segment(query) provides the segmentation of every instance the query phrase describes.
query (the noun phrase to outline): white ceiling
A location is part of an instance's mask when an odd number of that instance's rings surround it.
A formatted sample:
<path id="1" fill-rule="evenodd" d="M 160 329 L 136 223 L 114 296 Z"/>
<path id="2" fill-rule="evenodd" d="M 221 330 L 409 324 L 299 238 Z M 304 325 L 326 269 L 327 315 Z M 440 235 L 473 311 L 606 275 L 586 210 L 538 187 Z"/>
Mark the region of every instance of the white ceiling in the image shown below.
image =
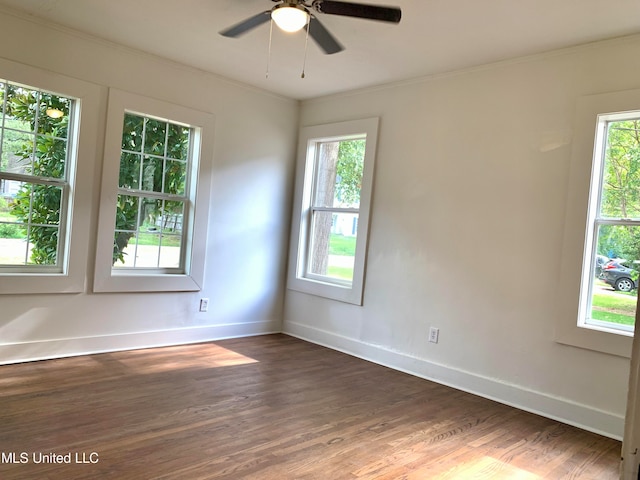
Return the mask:
<path id="1" fill-rule="evenodd" d="M 302 99 L 411 78 L 447 72 L 497 61 L 640 32 L 640 0 L 368 0 L 364 3 L 400 6 L 403 13 L 402 21 L 397 25 L 331 15 L 318 15 L 319 20 L 347 48 L 344 52 L 325 56 L 310 39 L 306 61 L 306 78 L 301 78 L 305 40 L 303 33 L 285 34 L 274 28 L 269 74 L 266 78 L 270 24 L 265 24 L 237 39 L 221 37 L 219 31 L 275 5 L 271 0 L 0 0 L 0 5 L 48 20 L 105 39 L 164 57 L 295 99 Z"/>

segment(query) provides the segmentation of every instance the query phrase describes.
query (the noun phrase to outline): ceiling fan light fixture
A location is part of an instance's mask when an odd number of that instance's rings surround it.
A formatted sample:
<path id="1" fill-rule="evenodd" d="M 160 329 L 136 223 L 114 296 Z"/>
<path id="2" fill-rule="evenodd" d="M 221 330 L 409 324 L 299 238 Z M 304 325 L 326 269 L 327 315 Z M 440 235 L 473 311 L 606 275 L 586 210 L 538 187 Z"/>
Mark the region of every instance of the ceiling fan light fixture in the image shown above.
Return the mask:
<path id="1" fill-rule="evenodd" d="M 287 4 L 289 5 L 279 5 L 274 8 L 271 13 L 271 17 L 279 28 L 287 32 L 296 32 L 302 29 L 307 23 L 309 19 L 309 14 L 303 7 Z"/>

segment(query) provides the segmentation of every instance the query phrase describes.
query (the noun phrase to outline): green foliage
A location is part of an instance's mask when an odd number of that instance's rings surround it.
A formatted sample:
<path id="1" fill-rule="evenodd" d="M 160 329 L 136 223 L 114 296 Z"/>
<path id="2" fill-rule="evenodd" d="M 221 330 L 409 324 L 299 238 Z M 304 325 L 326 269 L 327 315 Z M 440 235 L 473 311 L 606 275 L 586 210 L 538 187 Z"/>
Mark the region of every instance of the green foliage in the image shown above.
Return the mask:
<path id="1" fill-rule="evenodd" d="M 366 139 L 358 140 L 344 141 L 340 142 L 338 155 L 337 170 L 337 186 L 336 197 L 342 202 L 352 205 L 359 205 L 364 162 L 364 158 Z"/>
<path id="2" fill-rule="evenodd" d="M 8 148 L 13 149 L 3 153 L 3 163 L 5 167 L 9 156 L 18 159 L 23 173 L 39 177 L 64 178 L 66 165 L 66 139 L 68 127 L 70 99 L 9 84 L 2 91 L 2 100 L 6 96 L 6 116 L 20 132 L 12 132 L 15 138 Z M 60 219 L 61 191 L 60 187 L 24 182 L 21 187 L 11 207 L 11 214 L 26 225 L 31 225 L 28 229 L 29 240 L 32 245 L 31 260 L 34 264 L 49 265 L 56 265 Z M 46 115 L 46 111 L 51 108 L 59 110 L 64 114 L 59 118 L 52 118 Z"/>
<path id="3" fill-rule="evenodd" d="M 15 239 L 22 238 L 25 236 L 24 232 L 18 225 L 14 224 L 0 223 L 0 238 L 8 238 Z"/>

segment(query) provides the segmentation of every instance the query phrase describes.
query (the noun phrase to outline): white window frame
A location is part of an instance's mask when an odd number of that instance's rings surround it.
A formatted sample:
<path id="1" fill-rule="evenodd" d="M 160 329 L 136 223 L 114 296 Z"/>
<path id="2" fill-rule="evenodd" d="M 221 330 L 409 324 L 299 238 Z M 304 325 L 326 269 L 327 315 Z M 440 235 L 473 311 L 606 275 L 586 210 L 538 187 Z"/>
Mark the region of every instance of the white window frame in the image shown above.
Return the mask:
<path id="1" fill-rule="evenodd" d="M 361 306 L 363 302 L 364 277 L 375 159 L 379 118 L 369 118 L 367 119 L 304 127 L 300 131 L 297 169 L 292 227 L 292 233 L 287 286 L 293 290 Z M 349 140 L 366 137 L 362 184 L 360 195 L 360 204 L 357 210 L 358 215 L 355 258 L 352 283 L 306 273 L 311 231 L 312 211 L 312 193 L 315 180 L 314 170 L 317 159 L 316 151 L 317 145 L 324 142 Z M 338 208 L 333 208 L 329 210 L 345 210 Z"/>
<path id="2" fill-rule="evenodd" d="M 93 292 L 120 292 L 197 291 L 202 289 L 204 278 L 213 149 L 214 116 L 209 113 L 115 89 L 110 89 L 106 131 L 102 184 L 99 213 L 97 246 Z M 120 192 L 118 185 L 124 113 L 131 113 L 165 120 L 193 127 L 192 154 L 191 176 L 188 183 L 192 186 L 189 195 L 190 209 L 185 224 L 191 227 L 184 244 L 184 273 L 172 273 L 170 269 L 112 268 L 113 242 L 117 197 Z"/>
<path id="3" fill-rule="evenodd" d="M 5 60 L 0 58 L 0 76 L 12 83 L 21 84 L 74 99 L 73 125 L 69 126 L 67 157 L 69 171 L 64 187 L 68 192 L 63 208 L 67 210 L 66 218 L 60 218 L 67 223 L 61 227 L 65 231 L 64 236 L 60 238 L 59 253 L 62 257 L 62 261 L 57 269 L 45 268 L 7 270 L 0 273 L 0 294 L 84 293 L 86 286 L 86 275 L 90 238 L 92 193 L 95 187 L 93 183 L 100 114 L 101 87 L 72 78 Z"/>
<path id="4" fill-rule="evenodd" d="M 640 110 L 640 90 L 627 91 L 581 97 L 577 103 L 571 160 L 561 266 L 557 301 L 559 317 L 556 327 L 555 338 L 557 342 L 623 357 L 630 357 L 633 333 L 616 328 L 610 328 L 605 325 L 585 321 L 589 303 L 593 250 L 595 212 L 598 190 L 591 185 L 599 185 L 601 174 L 600 160 L 606 139 L 602 132 L 604 122 L 612 118 L 637 117 Z"/>

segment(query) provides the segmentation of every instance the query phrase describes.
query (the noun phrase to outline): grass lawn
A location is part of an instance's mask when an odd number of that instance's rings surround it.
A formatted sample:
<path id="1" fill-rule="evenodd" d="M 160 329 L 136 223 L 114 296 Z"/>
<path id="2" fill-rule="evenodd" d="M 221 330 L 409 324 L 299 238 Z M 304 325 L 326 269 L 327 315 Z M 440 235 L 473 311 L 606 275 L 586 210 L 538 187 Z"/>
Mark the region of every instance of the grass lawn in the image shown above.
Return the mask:
<path id="1" fill-rule="evenodd" d="M 592 304 L 592 318 L 596 320 L 627 325 L 634 325 L 635 321 L 636 300 L 636 296 L 628 295 L 629 296 L 601 294 L 597 293 L 593 295 Z"/>
<path id="2" fill-rule="evenodd" d="M 348 237 L 341 235 L 331 234 L 329 244 L 329 255 L 341 255 L 354 256 L 356 247 L 356 237 Z"/>
<path id="3" fill-rule="evenodd" d="M 353 281 L 353 268 L 333 266 L 329 265 L 327 269 L 327 275 L 331 277 L 346 280 Z"/>

